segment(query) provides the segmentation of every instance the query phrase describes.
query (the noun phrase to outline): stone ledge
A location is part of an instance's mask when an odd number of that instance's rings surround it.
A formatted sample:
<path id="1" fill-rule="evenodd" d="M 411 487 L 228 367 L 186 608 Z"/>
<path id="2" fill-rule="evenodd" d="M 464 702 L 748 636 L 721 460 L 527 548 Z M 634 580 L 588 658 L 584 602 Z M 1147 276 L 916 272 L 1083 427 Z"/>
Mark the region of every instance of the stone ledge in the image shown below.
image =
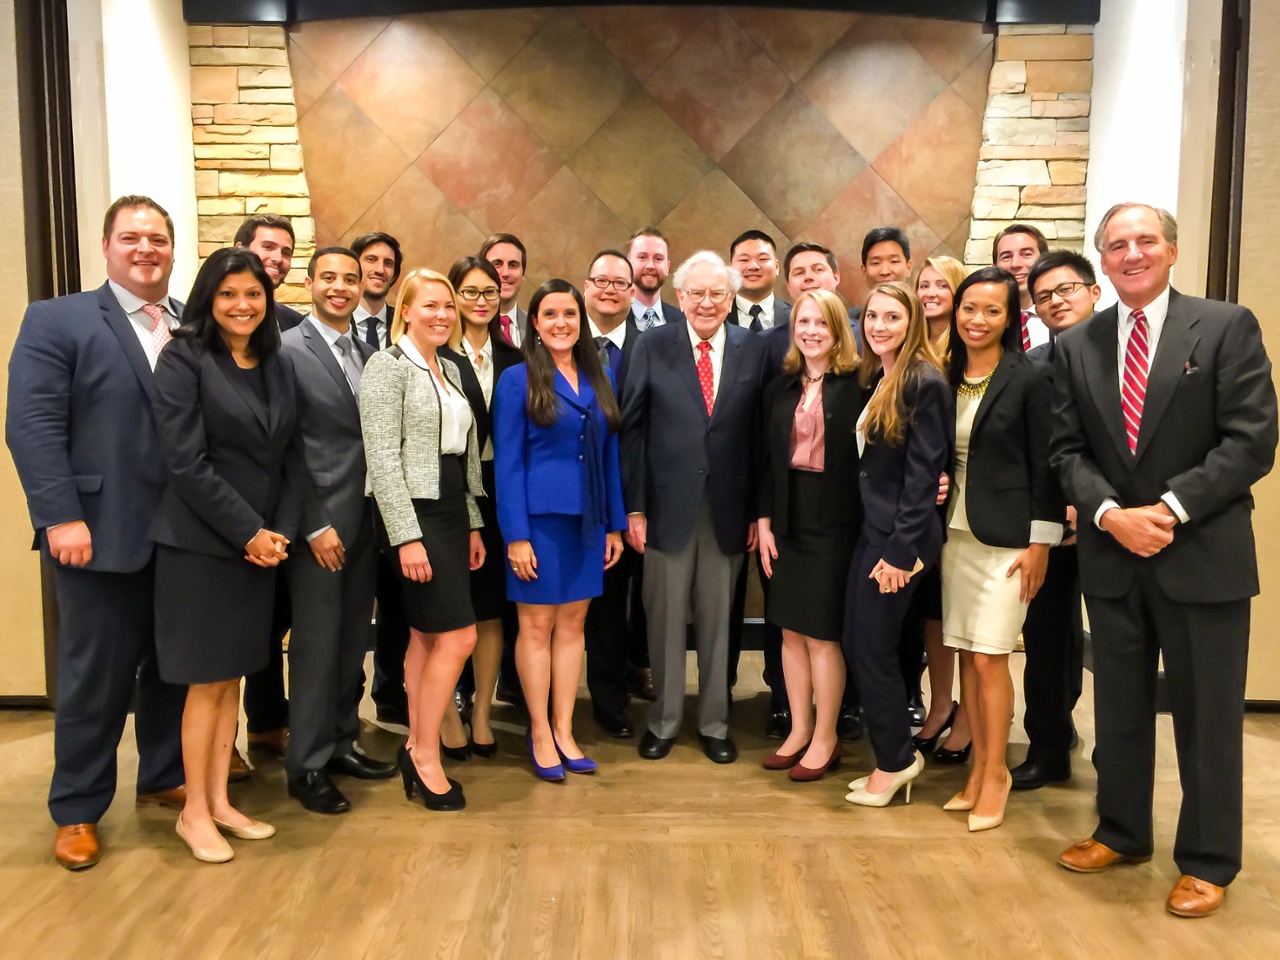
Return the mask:
<path id="1" fill-rule="evenodd" d="M 1027 63 L 1027 90 L 1033 94 L 1037 92 L 1070 93 L 1087 93 L 1091 90 L 1093 73 L 1091 61 L 1033 61 Z"/>
<path id="2" fill-rule="evenodd" d="M 995 56 L 997 60 L 1054 61 L 1087 61 L 1093 58 L 1093 38 L 1089 35 L 1072 35 L 1063 33 L 1058 35 L 1001 35 L 996 39 Z"/>
<path id="3" fill-rule="evenodd" d="M 190 47 L 190 64 L 197 65 L 273 66 L 288 68 L 287 52 L 283 49 L 260 47 L 218 47 Z"/>
<path id="4" fill-rule="evenodd" d="M 1052 185 L 1075 185 L 1086 183 L 1087 165 L 1084 161 L 1050 161 L 1048 165 Z"/>
<path id="5" fill-rule="evenodd" d="M 1008 146 L 994 145 L 981 147 L 979 157 L 981 161 L 1053 160 L 1083 160 L 1089 157 L 1089 146 L 1080 144 L 1055 144 L 1051 145 L 1019 146 Z"/>
<path id="6" fill-rule="evenodd" d="M 298 138 L 296 127 L 265 127 L 234 125 L 201 125 L 193 128 L 193 139 L 195 143 L 221 143 L 225 144 L 246 143 L 296 143 Z"/>
<path id="7" fill-rule="evenodd" d="M 1086 191 L 1083 185 L 1076 186 L 1029 186 L 1022 189 L 1020 199 L 1024 204 L 1082 204 L 1086 202 Z"/>
<path id="8" fill-rule="evenodd" d="M 297 109 L 290 105 L 261 104 L 257 103 L 220 103 L 214 105 L 214 124 L 229 125 L 246 124 L 258 126 L 294 126 L 297 122 Z"/>

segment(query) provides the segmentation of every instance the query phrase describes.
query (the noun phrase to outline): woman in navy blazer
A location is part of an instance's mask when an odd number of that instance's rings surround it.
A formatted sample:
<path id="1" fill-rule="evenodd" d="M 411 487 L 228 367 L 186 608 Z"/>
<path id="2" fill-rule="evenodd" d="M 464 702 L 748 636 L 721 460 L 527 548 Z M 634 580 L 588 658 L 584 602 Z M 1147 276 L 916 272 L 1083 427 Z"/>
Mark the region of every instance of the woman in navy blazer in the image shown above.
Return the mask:
<path id="1" fill-rule="evenodd" d="M 863 509 L 861 536 L 848 574 L 844 642 L 865 711 L 877 767 L 870 776 L 851 782 L 847 801 L 864 806 L 886 806 L 904 784 L 910 800 L 910 782 L 924 769 L 923 757 L 912 748 L 908 716 L 903 707 L 904 681 L 897 651 L 902 629 L 920 573 L 937 561 L 945 534 L 937 501 L 939 475 L 951 467 L 953 415 L 951 395 L 932 344 L 920 302 L 908 285 L 896 282 L 875 286 L 861 314 L 862 358 L 860 381 L 873 391 L 858 422 L 860 457 L 859 485 Z"/>
<path id="2" fill-rule="evenodd" d="M 507 596 L 516 602 L 520 626 L 515 657 L 530 716 L 530 753 L 536 774 L 543 779 L 563 780 L 565 765 L 572 772 L 589 773 L 597 768 L 575 743 L 571 724 L 584 655 L 584 621 L 590 599 L 603 593 L 603 572 L 622 557 L 621 532 L 627 524 L 622 496 L 617 433 L 620 417 L 610 373 L 602 366 L 585 320 L 587 312 L 580 292 L 565 280 L 551 279 L 537 289 L 529 305 L 530 336 L 524 346 L 526 363 L 508 369 L 499 380 L 494 401 L 495 470 L 498 517 L 508 552 Z"/>
<path id="3" fill-rule="evenodd" d="M 215 250 L 197 275 L 181 327 L 159 356 L 155 372 L 153 406 L 160 451 L 169 480 L 150 530 L 156 545 L 155 629 L 160 673 L 165 682 L 190 685 L 181 725 L 187 799 L 175 829 L 198 860 L 226 862 L 234 855 L 219 829 L 242 839 L 265 839 L 275 832 L 270 825 L 252 820 L 229 804 L 227 778 L 238 715 L 240 678 L 267 667 L 277 571 L 299 517 L 305 469 L 296 429 L 296 386 L 291 365 L 279 354 L 280 334 L 272 318 L 272 284 L 256 255 L 243 248 Z"/>

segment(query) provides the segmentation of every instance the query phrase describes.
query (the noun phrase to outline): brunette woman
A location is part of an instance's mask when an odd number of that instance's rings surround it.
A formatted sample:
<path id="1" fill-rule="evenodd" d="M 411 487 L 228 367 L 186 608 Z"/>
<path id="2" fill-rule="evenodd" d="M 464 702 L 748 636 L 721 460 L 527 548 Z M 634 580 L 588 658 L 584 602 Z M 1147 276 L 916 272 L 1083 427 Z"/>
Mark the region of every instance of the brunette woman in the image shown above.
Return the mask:
<path id="1" fill-rule="evenodd" d="M 842 748 L 835 728 L 845 684 L 845 664 L 841 646 L 848 571 L 859 529 L 858 462 L 855 428 L 866 395 L 857 382 L 858 352 L 842 301 L 830 291 L 816 290 L 801 294 L 791 309 L 791 343 L 780 375 L 767 385 L 763 394 L 758 530 L 761 571 L 771 580 L 766 603 L 766 618 L 782 629 L 782 660 L 792 722 L 790 735 L 764 763 L 766 769 L 790 769 L 791 780 L 814 781 L 838 765 Z"/>
<path id="2" fill-rule="evenodd" d="M 940 567 L 936 565 L 923 574 L 913 602 L 912 620 L 921 623 L 930 685 L 930 704 L 923 727 L 912 739 L 917 750 L 941 763 L 964 763 L 968 758 L 971 750 L 967 720 L 962 703 L 953 700 L 956 654 L 943 643 Z M 939 256 L 927 259 L 917 279 L 916 291 L 929 327 L 929 338 L 944 365 L 949 359 L 949 335 L 955 291 L 968 274 L 963 264 L 951 257 Z M 946 741 L 938 746 L 944 734 L 948 734 Z"/>
<path id="3" fill-rule="evenodd" d="M 160 449 L 169 481 L 150 532 L 156 544 L 156 641 L 161 679 L 189 686 L 181 725 L 187 798 L 175 830 L 198 860 L 224 863 L 235 855 L 219 830 L 245 840 L 265 839 L 275 834 L 271 825 L 251 819 L 230 804 L 226 784 L 238 716 L 240 678 L 267 667 L 278 563 L 284 560 L 300 513 L 300 487 L 305 469 L 296 430 L 295 382 L 292 365 L 280 355 L 280 333 L 273 317 L 272 283 L 255 254 L 242 248 L 223 248 L 212 253 L 197 275 L 181 326 L 160 353 L 155 372 L 153 406 Z"/>
<path id="4" fill-rule="evenodd" d="M 483 492 L 476 498 L 483 524 L 480 531 L 489 561 L 471 573 L 471 595 L 476 617 L 477 641 L 471 660 L 475 696 L 469 714 L 471 751 L 482 757 L 495 757 L 497 748 L 491 723 L 491 708 L 503 652 L 504 639 L 503 616 L 507 607 L 505 565 L 500 561 L 506 552 L 496 511 L 492 404 L 496 383 L 505 370 L 522 362 L 521 351 L 505 341 L 497 324 L 501 282 L 495 268 L 484 258 L 469 256 L 456 261 L 447 275 L 458 296 L 459 324 L 447 345 L 439 351 L 455 363 L 461 376 L 463 388 L 475 417 L 480 455 Z"/>
<path id="5" fill-rule="evenodd" d="M 960 651 L 962 697 L 971 723 L 973 766 L 965 788 L 945 805 L 945 809 L 969 811 L 969 831 L 989 830 L 1001 824 L 1011 784 L 1005 756 L 1013 708 L 1013 687 L 1007 663 L 1026 617 L 1027 606 L 1044 580 L 1051 546 L 1060 541 L 1065 520 L 1065 501 L 1049 463 L 1050 383 L 1047 371 L 1022 353 L 1018 284 L 1013 275 L 995 266 L 972 273 L 956 291 L 951 332 L 950 382 L 955 392 L 956 467 L 947 542 L 942 559 L 944 637 L 947 645 Z"/>
<path id="6" fill-rule="evenodd" d="M 479 531 L 482 522 L 476 500 L 482 488 L 477 427 L 456 364 L 439 353 L 458 325 L 454 289 L 445 276 L 434 271 L 418 268 L 403 278 L 391 332 L 393 346 L 370 357 L 361 380 L 360 408 L 370 487 L 382 518 L 386 547 L 398 560 L 410 637 L 405 663 L 405 685 L 409 710 L 409 738 L 398 757 L 407 797 L 419 796 L 430 810 L 460 810 L 466 805 L 461 785 L 445 775 L 440 762 L 440 727 L 463 666 L 476 643 L 476 619 L 471 600 L 470 574 L 484 563 L 485 551 Z"/>
<path id="7" fill-rule="evenodd" d="M 526 362 L 507 370 L 499 380 L 494 406 L 495 464 L 497 509 L 508 555 L 507 596 L 516 602 L 520 626 L 515 657 L 530 716 L 529 751 L 536 775 L 543 780 L 564 780 L 565 772 L 590 773 L 598 767 L 577 745 L 571 726 L 584 655 L 584 621 L 590 599 L 603 593 L 603 571 L 617 562 L 622 553 L 621 531 L 626 527 L 618 455 L 619 410 L 610 373 L 602 365 L 588 327 L 582 294 L 565 280 L 555 279 L 542 283 L 531 299 L 528 312 L 530 335 L 524 346 Z"/>
<path id="8" fill-rule="evenodd" d="M 908 714 L 902 708 L 904 681 L 898 655 L 899 638 L 920 573 L 937 562 L 943 538 L 942 520 L 936 503 L 939 475 L 951 467 L 953 411 L 951 397 L 938 359 L 928 339 L 928 329 L 919 300 L 905 283 L 893 282 L 876 285 L 862 310 L 861 334 L 864 344 L 859 378 L 863 388 L 873 390 L 857 423 L 860 452 L 859 486 L 863 510 L 862 528 L 847 580 L 844 644 L 864 706 L 877 768 L 868 776 L 851 782 L 847 800 L 858 805 L 884 807 L 904 785 L 909 803 L 911 782 L 924 768 L 924 758 L 912 748 Z"/>

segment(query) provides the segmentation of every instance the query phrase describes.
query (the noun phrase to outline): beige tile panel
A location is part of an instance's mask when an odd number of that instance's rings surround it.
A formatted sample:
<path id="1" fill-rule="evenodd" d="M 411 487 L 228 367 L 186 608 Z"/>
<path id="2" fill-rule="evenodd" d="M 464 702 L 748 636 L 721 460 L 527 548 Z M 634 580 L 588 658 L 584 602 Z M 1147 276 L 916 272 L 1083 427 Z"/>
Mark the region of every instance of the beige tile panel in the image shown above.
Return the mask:
<path id="1" fill-rule="evenodd" d="M 468 63 L 487 82 L 492 80 L 529 41 L 533 36 L 555 13 L 551 10 L 527 10 L 505 9 L 499 12 L 491 11 L 461 10 L 427 14 L 425 19 Z"/>
<path id="2" fill-rule="evenodd" d="M 895 23 L 902 34 L 929 64 L 948 82 L 952 82 L 980 55 L 991 50 L 993 38 L 981 24 L 955 22 L 925 18 L 903 18 L 895 18 Z"/>
<path id="3" fill-rule="evenodd" d="M 671 242 L 672 261 L 675 266 L 698 249 L 712 249 L 727 258 L 729 244 L 735 236 L 748 229 L 759 229 L 774 237 L 781 251 L 790 246 L 791 238 L 758 207 L 724 171 L 715 169 L 694 188 L 659 225 Z"/>
<path id="4" fill-rule="evenodd" d="M 369 17 L 307 22 L 294 25 L 289 31 L 290 39 L 305 51 L 323 72 L 333 80 L 340 76 L 389 24 L 392 19 L 385 17 Z"/>
<path id="5" fill-rule="evenodd" d="M 291 39 L 288 48 L 294 95 L 299 115 L 305 113 L 325 92 L 332 84 L 332 80 L 298 44 Z"/>
<path id="6" fill-rule="evenodd" d="M 798 17 L 793 10 L 782 8 L 765 9 L 736 9 L 730 12 L 734 20 L 773 60 L 776 65 L 794 82 L 799 82 L 821 58 L 853 25 L 858 15 L 846 13 L 810 11 Z"/>
<path id="7" fill-rule="evenodd" d="M 573 12 L 603 42 L 607 49 L 641 81 L 647 80 L 662 68 L 666 61 L 708 16 L 707 10 L 698 8 L 654 6 L 608 6 L 604 7 L 576 7 Z"/>

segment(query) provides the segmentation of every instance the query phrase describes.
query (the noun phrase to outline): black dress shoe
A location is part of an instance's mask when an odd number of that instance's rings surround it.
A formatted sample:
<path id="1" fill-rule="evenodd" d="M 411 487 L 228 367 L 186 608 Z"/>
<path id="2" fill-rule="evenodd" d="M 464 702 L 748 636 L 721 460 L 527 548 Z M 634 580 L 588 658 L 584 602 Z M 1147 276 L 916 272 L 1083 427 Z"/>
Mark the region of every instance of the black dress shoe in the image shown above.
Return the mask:
<path id="1" fill-rule="evenodd" d="M 841 709 L 839 714 L 836 728 L 838 737 L 843 742 L 855 742 L 861 740 L 864 734 L 861 708 Z"/>
<path id="2" fill-rule="evenodd" d="M 790 735 L 792 724 L 792 719 L 789 711 L 773 711 L 765 727 L 765 734 L 769 739 L 778 740 L 784 740 Z"/>
<path id="3" fill-rule="evenodd" d="M 394 777 L 397 769 L 395 764 L 378 761 L 354 750 L 341 753 L 335 753 L 326 765 L 326 770 L 331 774 L 347 776 L 367 780 L 382 780 Z"/>
<path id="4" fill-rule="evenodd" d="M 654 760 L 662 759 L 670 754 L 675 739 L 664 739 L 647 730 L 641 740 L 639 746 L 639 754 L 644 758 Z"/>
<path id="5" fill-rule="evenodd" d="M 615 713 L 595 714 L 596 723 L 611 737 L 618 739 L 627 739 L 634 736 L 634 728 L 628 716 L 622 710 Z"/>
<path id="6" fill-rule="evenodd" d="M 350 809 L 350 803 L 334 784 L 326 771 L 309 771 L 301 776 L 288 778 L 288 794 L 300 802 L 304 808 L 312 812 L 323 814 L 338 814 L 346 812 Z"/>
<path id="7" fill-rule="evenodd" d="M 376 719 L 379 724 L 389 724 L 397 726 L 408 727 L 409 721 L 408 710 L 397 707 L 379 705 L 376 709 Z"/>
<path id="8" fill-rule="evenodd" d="M 1069 761 L 1063 764 L 1049 764 L 1029 759 L 1011 771 L 1012 789 L 1019 790 L 1029 790 L 1038 789 L 1051 782 L 1061 782 L 1071 778 L 1071 770 Z"/>
<path id="9" fill-rule="evenodd" d="M 927 715 L 927 710 L 924 704 L 921 692 L 917 690 L 910 695 L 907 706 L 910 725 L 918 728 L 924 725 Z"/>
<path id="10" fill-rule="evenodd" d="M 725 764 L 734 762 L 738 756 L 737 748 L 730 738 L 716 738 L 705 736 L 701 736 L 704 752 L 708 759 L 716 763 Z"/>

